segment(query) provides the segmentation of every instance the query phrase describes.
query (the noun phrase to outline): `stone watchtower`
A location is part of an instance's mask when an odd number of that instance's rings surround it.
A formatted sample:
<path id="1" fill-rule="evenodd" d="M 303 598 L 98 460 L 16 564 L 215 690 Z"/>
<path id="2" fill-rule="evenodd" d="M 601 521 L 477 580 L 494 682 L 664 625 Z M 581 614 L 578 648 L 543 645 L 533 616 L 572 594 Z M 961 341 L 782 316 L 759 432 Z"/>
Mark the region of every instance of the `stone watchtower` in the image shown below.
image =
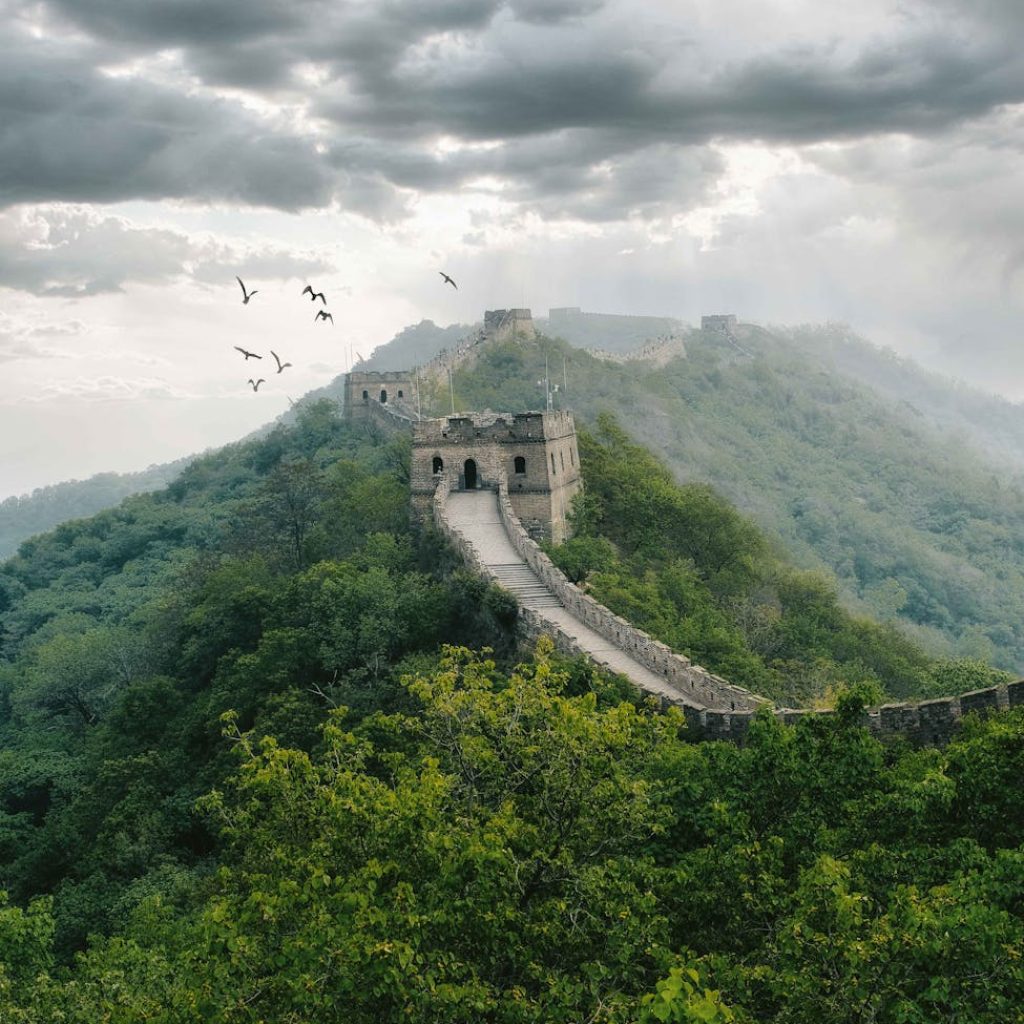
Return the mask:
<path id="1" fill-rule="evenodd" d="M 492 340 L 506 340 L 520 338 L 534 338 L 536 333 L 530 308 L 511 308 L 509 309 L 487 310 L 484 316 L 484 335 Z"/>
<path id="2" fill-rule="evenodd" d="M 416 399 L 416 383 L 414 374 L 409 371 L 354 371 L 346 374 L 344 401 L 344 410 L 346 418 L 355 419 L 370 416 L 370 402 L 415 409 Z"/>
<path id="3" fill-rule="evenodd" d="M 513 510 L 532 537 L 560 543 L 570 535 L 568 520 L 572 497 L 582 488 L 574 418 L 567 410 L 499 415 L 467 413 L 414 424 L 411 482 L 414 513 L 422 522 L 430 519 L 432 498 L 443 473 L 449 480 L 454 491 L 497 487 L 500 476 L 504 473 Z"/>

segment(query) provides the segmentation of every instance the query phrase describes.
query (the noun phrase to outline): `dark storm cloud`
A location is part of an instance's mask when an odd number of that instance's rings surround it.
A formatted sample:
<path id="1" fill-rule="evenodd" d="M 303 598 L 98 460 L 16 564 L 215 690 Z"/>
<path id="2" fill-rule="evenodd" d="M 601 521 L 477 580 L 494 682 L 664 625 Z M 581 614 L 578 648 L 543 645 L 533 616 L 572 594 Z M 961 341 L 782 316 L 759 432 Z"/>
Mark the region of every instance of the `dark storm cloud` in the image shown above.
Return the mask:
<path id="1" fill-rule="evenodd" d="M 194 75 L 200 86 L 158 86 L 135 77 L 108 78 L 92 69 L 93 55 L 69 55 L 26 40 L 0 57 L 0 165 L 0 203 L 55 199 L 102 201 L 173 198 L 295 208 L 339 205 L 382 221 L 402 218 L 417 193 L 463 189 L 482 177 L 501 178 L 504 196 L 546 215 L 602 220 L 699 201 L 722 168 L 711 147 L 722 141 L 761 140 L 798 145 L 896 132 L 933 137 L 1024 97 L 1024 63 L 1007 28 L 1019 22 L 1016 5 L 989 0 L 969 8 L 946 0 L 919 0 L 895 32 L 843 45 L 810 32 L 801 48 L 771 50 L 692 37 L 684 18 L 661 25 L 659 5 L 627 10 L 601 0 L 380 0 L 365 2 L 258 0 L 152 0 L 49 0 L 43 7 L 56 23 L 72 22 L 116 63 L 171 53 L 182 84 Z M 320 133 L 321 146 L 280 117 L 271 123 L 208 88 L 225 85 L 289 110 L 308 109 Z"/>
<path id="2" fill-rule="evenodd" d="M 604 0 L 512 0 L 507 5 L 517 19 L 523 22 L 541 24 L 555 24 L 570 19 L 576 19 L 595 12 L 604 6 Z"/>
<path id="3" fill-rule="evenodd" d="M 44 45 L 16 44 L 11 37 L 0 49 L 0 204 L 5 205 L 29 201 L 108 201 L 173 198 L 229 201 L 289 209 L 322 205 L 330 199 L 331 183 L 310 142 L 265 124 L 235 103 L 173 91 L 135 78 L 110 78 L 98 72 L 86 60 L 51 54 Z"/>

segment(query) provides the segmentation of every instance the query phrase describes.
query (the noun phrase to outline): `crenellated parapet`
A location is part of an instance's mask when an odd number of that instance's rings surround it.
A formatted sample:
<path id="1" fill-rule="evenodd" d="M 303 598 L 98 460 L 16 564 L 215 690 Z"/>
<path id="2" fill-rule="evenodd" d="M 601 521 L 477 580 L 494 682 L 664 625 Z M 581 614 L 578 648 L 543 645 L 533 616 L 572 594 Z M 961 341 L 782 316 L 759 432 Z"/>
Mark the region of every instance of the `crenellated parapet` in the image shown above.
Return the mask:
<path id="1" fill-rule="evenodd" d="M 533 536 L 559 543 L 569 537 L 569 515 L 573 498 L 582 486 L 574 419 L 567 411 L 535 411 L 512 414 L 464 413 L 414 424 L 411 481 L 413 507 L 421 519 L 426 517 L 439 474 L 446 473 L 459 489 L 497 488 L 500 479 L 507 479 L 510 497 L 519 518 Z"/>

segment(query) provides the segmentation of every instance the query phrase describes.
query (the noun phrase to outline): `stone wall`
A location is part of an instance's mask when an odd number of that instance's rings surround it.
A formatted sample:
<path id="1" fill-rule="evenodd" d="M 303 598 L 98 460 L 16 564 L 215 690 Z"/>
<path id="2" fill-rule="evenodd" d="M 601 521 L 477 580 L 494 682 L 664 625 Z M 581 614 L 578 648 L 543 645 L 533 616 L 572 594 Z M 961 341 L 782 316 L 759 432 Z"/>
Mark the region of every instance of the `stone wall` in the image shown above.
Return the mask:
<path id="1" fill-rule="evenodd" d="M 571 583 L 527 533 L 520 522 L 509 498 L 507 481 L 502 478 L 499 482 L 499 512 L 513 547 L 574 616 L 649 669 L 661 676 L 680 693 L 681 703 L 692 704 L 695 708 L 754 709 L 768 702 L 741 687 L 735 686 L 696 665 L 612 612 Z"/>
<path id="2" fill-rule="evenodd" d="M 704 315 L 701 319 L 701 330 L 732 330 L 736 328 L 737 324 L 737 319 L 736 315 L 730 314 L 717 314 L 713 315 Z"/>
<path id="3" fill-rule="evenodd" d="M 569 611 L 591 628 L 671 684 L 680 693 L 677 701 L 695 733 L 705 738 L 743 742 L 756 710 L 769 702 L 690 662 L 610 611 L 569 582 L 531 538 L 523 522 L 564 521 L 570 497 L 581 484 L 571 413 L 528 413 L 483 424 L 469 417 L 455 417 L 454 431 L 417 421 L 410 409 L 416 378 L 407 372 L 372 373 L 351 373 L 346 383 L 345 412 L 349 418 L 362 418 L 389 433 L 438 430 L 437 442 L 445 447 L 443 473 L 432 473 L 430 444 L 414 451 L 412 505 L 422 520 L 430 517 L 468 565 L 490 579 L 489 569 L 478 562 L 470 544 L 446 522 L 446 497 L 459 483 L 459 468 L 468 457 L 478 461 L 478 485 L 498 487 L 500 515 L 514 547 Z M 1024 706 L 1024 680 L 951 697 L 883 705 L 864 712 L 863 725 L 882 740 L 901 737 L 916 745 L 944 745 L 960 730 L 965 715 L 985 715 Z M 570 654 L 584 654 L 574 640 L 532 610 L 520 608 L 520 629 L 527 638 L 550 634 L 560 650 Z M 778 709 L 771 713 L 791 725 L 808 715 L 834 713 L 829 711 Z M 525 472 L 515 473 L 515 455 L 526 458 Z M 381 404 L 379 390 L 388 390 L 388 402 Z M 563 431 L 556 419 L 564 416 L 569 426 Z M 554 531 L 556 543 L 565 536 Z"/>
<path id="4" fill-rule="evenodd" d="M 570 583 L 525 531 L 509 500 L 506 480 L 499 479 L 499 512 L 514 548 L 576 617 L 672 684 L 679 692 L 679 698 L 670 702 L 680 707 L 696 737 L 743 743 L 757 709 L 768 705 L 768 701 L 701 668 L 634 627 Z M 1024 680 L 951 697 L 889 704 L 870 709 L 863 714 L 862 725 L 884 742 L 901 737 L 916 746 L 946 745 L 962 727 L 963 717 L 970 714 L 985 715 L 1024 706 Z M 454 481 L 441 479 L 433 499 L 434 522 L 471 568 L 493 581 L 489 568 L 479 562 L 470 544 L 446 522 L 445 503 Z M 550 635 L 559 650 L 570 655 L 585 654 L 576 641 L 534 611 L 520 607 L 519 624 L 523 636 L 532 640 L 543 634 Z M 792 726 L 807 716 L 835 714 L 832 710 L 774 709 L 772 713 L 779 721 Z"/>

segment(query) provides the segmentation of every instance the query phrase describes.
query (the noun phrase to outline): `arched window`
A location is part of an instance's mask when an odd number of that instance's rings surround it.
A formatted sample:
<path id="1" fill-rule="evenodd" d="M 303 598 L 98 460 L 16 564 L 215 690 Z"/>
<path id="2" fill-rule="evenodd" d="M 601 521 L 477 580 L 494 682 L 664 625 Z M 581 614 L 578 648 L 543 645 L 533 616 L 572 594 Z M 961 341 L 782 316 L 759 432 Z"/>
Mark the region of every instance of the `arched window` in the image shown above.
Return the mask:
<path id="1" fill-rule="evenodd" d="M 398 389 L 397 396 L 400 399 L 404 397 L 404 393 L 403 389 Z"/>
<path id="2" fill-rule="evenodd" d="M 516 456 L 514 460 L 514 472 L 517 474 L 525 474 L 526 470 L 526 459 L 522 456 Z"/>
<path id="3" fill-rule="evenodd" d="M 380 392 L 380 404 L 386 404 L 387 400 L 387 390 L 382 388 Z"/>
<path id="4" fill-rule="evenodd" d="M 441 473 L 443 470 L 443 459 L 439 456 L 434 456 L 432 462 L 432 471 L 434 475 Z"/>
<path id="5" fill-rule="evenodd" d="M 368 401 L 368 391 L 364 389 L 362 393 L 362 397 L 364 401 Z"/>
<path id="6" fill-rule="evenodd" d="M 556 474 L 556 468 L 555 464 L 554 453 L 550 453 L 551 466 L 551 470 L 552 474 Z"/>

